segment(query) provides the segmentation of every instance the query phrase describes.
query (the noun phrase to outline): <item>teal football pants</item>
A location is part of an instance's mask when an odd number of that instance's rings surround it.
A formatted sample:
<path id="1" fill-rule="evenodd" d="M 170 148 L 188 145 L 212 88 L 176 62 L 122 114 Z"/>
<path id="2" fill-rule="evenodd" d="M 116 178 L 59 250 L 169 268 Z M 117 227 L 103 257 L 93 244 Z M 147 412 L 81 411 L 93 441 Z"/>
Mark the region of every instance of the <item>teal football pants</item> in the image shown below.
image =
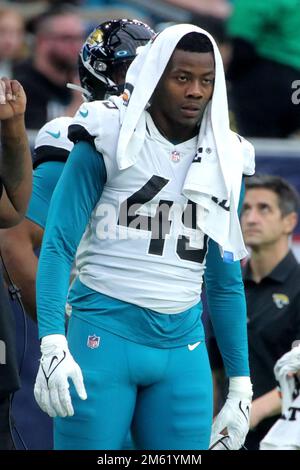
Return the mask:
<path id="1" fill-rule="evenodd" d="M 208 449 L 212 422 L 212 386 L 211 373 L 205 344 L 203 340 L 197 347 L 189 348 L 187 346 L 169 349 L 159 349 L 135 343 L 89 324 L 73 315 L 70 320 L 68 330 L 68 340 L 71 353 L 81 368 L 88 397 L 86 401 L 80 400 L 72 384 L 70 388 L 74 412 L 74 416 L 65 418 L 55 418 L 55 428 L 54 435 L 55 449 L 85 449 L 106 450 L 122 449 L 130 427 L 136 449 L 161 449 L 170 450 L 192 449 L 199 450 Z M 99 346 L 94 348 L 88 347 L 88 336 L 99 336 Z"/>

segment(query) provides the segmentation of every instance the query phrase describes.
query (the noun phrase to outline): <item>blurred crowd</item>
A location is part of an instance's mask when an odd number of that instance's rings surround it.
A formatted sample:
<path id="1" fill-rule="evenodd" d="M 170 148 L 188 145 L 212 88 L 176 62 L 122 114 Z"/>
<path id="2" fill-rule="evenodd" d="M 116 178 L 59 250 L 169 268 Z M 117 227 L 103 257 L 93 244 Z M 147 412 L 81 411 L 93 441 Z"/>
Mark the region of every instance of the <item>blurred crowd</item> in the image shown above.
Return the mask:
<path id="1" fill-rule="evenodd" d="M 192 23 L 204 28 L 214 36 L 221 50 L 228 80 L 228 96 L 231 113 L 232 128 L 246 136 L 280 138 L 299 137 L 300 113 L 298 94 L 300 63 L 300 32 L 299 28 L 300 14 L 296 0 L 274 0 L 268 3 L 257 0 L 203 0 L 196 2 L 189 0 L 158 0 L 147 3 L 143 0 L 122 2 L 115 0 L 74 0 L 65 2 L 27 1 L 0 2 L 0 75 L 12 75 L 23 83 L 28 99 L 26 125 L 28 129 L 38 129 L 48 120 L 60 115 L 72 115 L 80 103 L 81 97 L 66 87 L 67 82 L 78 83 L 77 70 L 77 56 L 84 37 L 100 22 L 110 18 L 126 17 L 142 19 L 158 32 L 168 24 L 182 21 Z"/>

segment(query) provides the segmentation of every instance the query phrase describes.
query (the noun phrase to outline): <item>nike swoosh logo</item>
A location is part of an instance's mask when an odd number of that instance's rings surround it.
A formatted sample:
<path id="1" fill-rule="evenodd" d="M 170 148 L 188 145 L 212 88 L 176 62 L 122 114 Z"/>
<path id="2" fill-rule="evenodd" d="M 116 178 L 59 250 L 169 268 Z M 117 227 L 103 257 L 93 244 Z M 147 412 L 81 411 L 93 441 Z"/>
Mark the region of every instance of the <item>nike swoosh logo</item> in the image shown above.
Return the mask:
<path id="1" fill-rule="evenodd" d="M 240 400 L 239 404 L 239 408 L 244 416 L 247 422 L 249 421 L 249 419 L 250 409 L 248 405 L 246 406 L 246 410 L 248 414 L 248 416 L 246 416 L 246 415 L 242 408 L 242 403 Z"/>
<path id="2" fill-rule="evenodd" d="M 200 341 L 196 343 L 191 345 L 189 344 L 188 343 L 188 348 L 191 352 L 192 351 L 198 347 L 200 345 L 201 341 Z"/>
<path id="3" fill-rule="evenodd" d="M 88 110 L 82 111 L 80 110 L 79 112 L 82 117 L 85 118 L 88 116 Z"/>
<path id="4" fill-rule="evenodd" d="M 55 360 L 58 361 L 58 357 L 57 356 L 53 356 L 53 357 L 48 368 L 48 374 L 50 370 L 53 364 L 53 363 Z"/>
<path id="5" fill-rule="evenodd" d="M 57 139 L 61 136 L 61 132 L 59 131 L 55 133 L 50 131 L 46 131 L 49 135 L 56 139 Z"/>
<path id="6" fill-rule="evenodd" d="M 50 378 L 50 377 L 59 365 L 65 358 L 66 357 L 66 353 L 67 352 L 63 351 L 63 356 L 60 361 L 59 361 L 57 356 L 53 356 L 53 357 L 48 368 L 48 372 L 46 373 L 43 366 L 42 364 L 42 370 L 46 380 L 48 386 L 48 382 Z M 54 362 L 55 359 L 57 362 L 51 371 L 50 370 Z"/>

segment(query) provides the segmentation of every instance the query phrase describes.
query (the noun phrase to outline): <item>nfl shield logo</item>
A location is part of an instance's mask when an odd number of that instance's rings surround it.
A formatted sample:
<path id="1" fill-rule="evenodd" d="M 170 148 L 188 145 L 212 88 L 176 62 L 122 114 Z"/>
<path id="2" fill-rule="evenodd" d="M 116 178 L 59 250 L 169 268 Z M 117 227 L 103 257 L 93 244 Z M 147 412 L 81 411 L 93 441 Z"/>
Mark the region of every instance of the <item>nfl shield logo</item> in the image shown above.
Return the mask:
<path id="1" fill-rule="evenodd" d="M 92 335 L 88 336 L 87 342 L 87 346 L 92 349 L 98 348 L 100 344 L 100 337 L 99 337 L 94 334 L 95 335 Z"/>
<path id="2" fill-rule="evenodd" d="M 175 150 L 175 152 L 174 150 L 171 154 L 171 158 L 172 162 L 176 163 L 180 161 L 180 153 Z"/>

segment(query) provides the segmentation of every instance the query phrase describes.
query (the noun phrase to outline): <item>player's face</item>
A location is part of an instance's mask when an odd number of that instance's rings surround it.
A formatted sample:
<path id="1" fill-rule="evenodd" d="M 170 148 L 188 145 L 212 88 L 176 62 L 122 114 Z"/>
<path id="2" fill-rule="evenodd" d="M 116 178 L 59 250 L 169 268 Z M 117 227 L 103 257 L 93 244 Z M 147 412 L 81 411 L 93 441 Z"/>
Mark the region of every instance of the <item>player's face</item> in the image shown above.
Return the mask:
<path id="1" fill-rule="evenodd" d="M 283 216 L 279 207 L 277 194 L 271 190 L 260 188 L 247 190 L 244 201 L 241 220 L 243 234 L 246 245 L 254 249 L 262 248 L 273 245 L 288 235 L 293 228 L 290 224 L 290 215 Z"/>
<path id="2" fill-rule="evenodd" d="M 113 80 L 116 85 L 124 85 L 125 83 L 125 79 L 127 71 L 132 61 L 125 61 L 117 65 L 113 68 L 112 75 L 110 78 Z"/>
<path id="3" fill-rule="evenodd" d="M 212 96 L 214 84 L 215 68 L 213 53 L 209 53 L 188 52 L 176 48 L 152 97 L 150 111 L 154 121 L 165 134 L 169 138 L 181 139 L 197 133 L 198 125 L 202 117 L 207 104 Z"/>

